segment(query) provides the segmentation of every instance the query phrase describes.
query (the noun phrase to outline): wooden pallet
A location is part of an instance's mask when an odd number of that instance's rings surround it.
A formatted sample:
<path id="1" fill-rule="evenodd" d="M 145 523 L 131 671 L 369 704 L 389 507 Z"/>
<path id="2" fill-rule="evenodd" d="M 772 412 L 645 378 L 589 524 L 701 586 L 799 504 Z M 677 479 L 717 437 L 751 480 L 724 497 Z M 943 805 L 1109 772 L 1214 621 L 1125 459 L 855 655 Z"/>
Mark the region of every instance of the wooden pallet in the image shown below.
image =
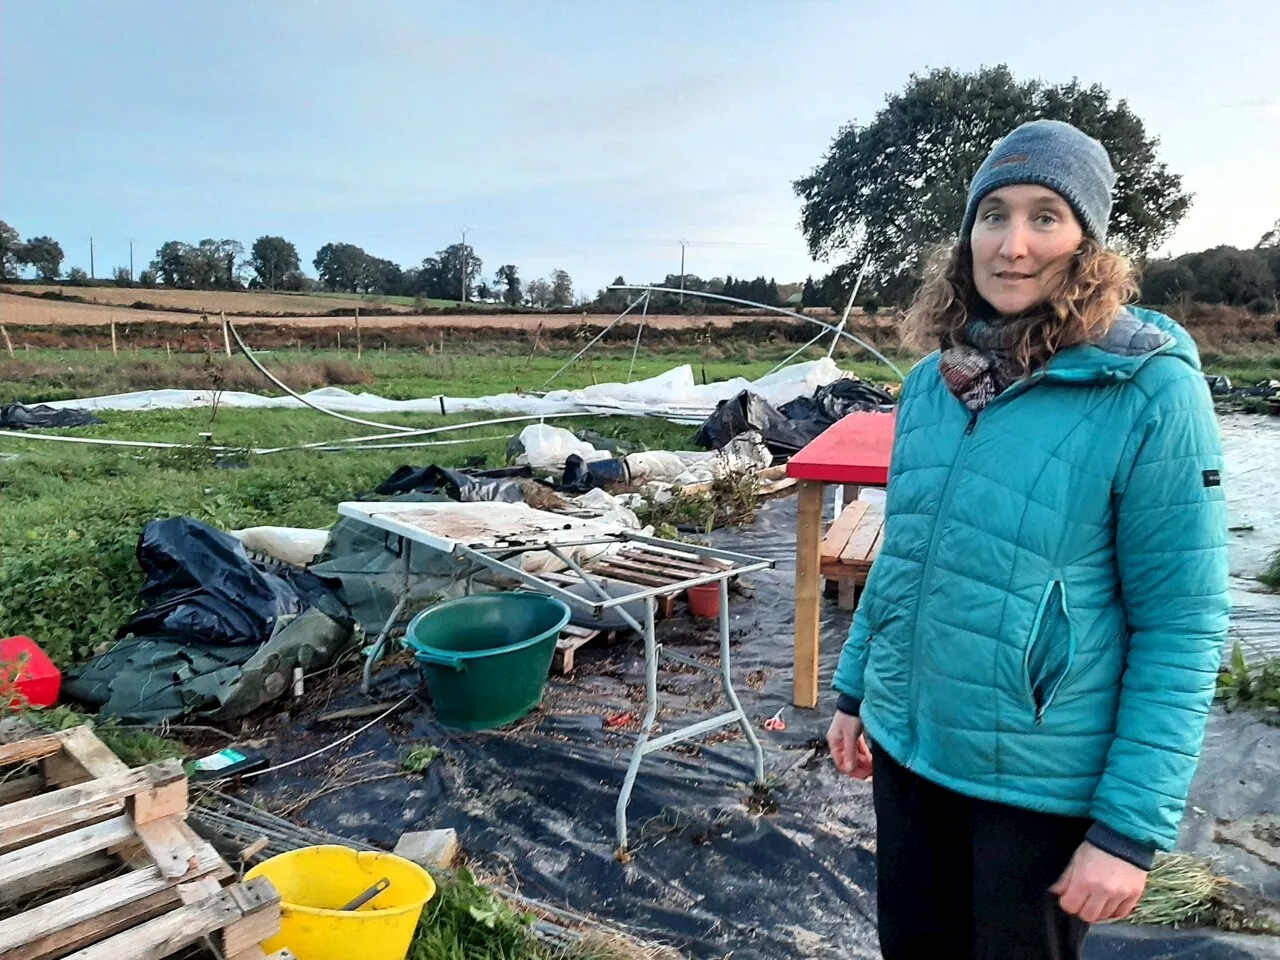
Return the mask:
<path id="1" fill-rule="evenodd" d="M 574 656 L 576 651 L 601 635 L 603 631 L 584 628 L 569 623 L 562 630 L 557 642 L 552 665 L 552 671 L 561 675 L 566 675 L 572 672 L 574 668 Z"/>
<path id="2" fill-rule="evenodd" d="M 159 960 L 207 938 L 226 960 L 265 960 L 261 943 L 280 932 L 279 896 L 268 881 L 260 879 L 223 888 L 219 883 L 233 873 L 214 849 L 187 826 L 187 780 L 178 761 L 161 762 L 130 770 L 85 726 L 0 744 L 0 957 L 9 960 Z"/>
<path id="3" fill-rule="evenodd" d="M 864 584 L 883 542 L 885 516 L 881 506 L 856 499 L 846 507 L 830 526 L 820 548 L 820 572 L 822 576 L 839 583 L 839 606 L 843 609 L 854 609 L 858 589 Z"/>

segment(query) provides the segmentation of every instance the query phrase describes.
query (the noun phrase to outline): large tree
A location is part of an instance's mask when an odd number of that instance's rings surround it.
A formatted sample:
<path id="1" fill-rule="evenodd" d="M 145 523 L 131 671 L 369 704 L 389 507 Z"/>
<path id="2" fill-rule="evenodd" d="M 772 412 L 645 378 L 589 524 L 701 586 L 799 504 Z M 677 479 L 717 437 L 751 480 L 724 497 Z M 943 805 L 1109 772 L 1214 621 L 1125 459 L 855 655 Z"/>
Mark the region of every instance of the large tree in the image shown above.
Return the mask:
<path id="1" fill-rule="evenodd" d="M 327 243 L 319 249 L 313 261 L 320 282 L 330 290 L 349 292 L 364 292 L 368 287 L 371 257 L 360 247 L 347 243 Z"/>
<path id="2" fill-rule="evenodd" d="M 1157 139 L 1147 135 L 1142 122 L 1122 99 L 1114 103 L 1102 86 L 1082 87 L 1077 81 L 1053 86 L 1034 81 L 1018 82 L 1006 65 L 967 74 L 944 68 L 913 77 L 902 92 L 891 95 L 869 125 L 852 122 L 840 130 L 822 164 L 793 184 L 803 203 L 801 225 L 814 258 L 845 260 L 841 273 L 858 268 L 867 256 L 871 261 L 870 278 L 894 297 L 902 297 L 921 258 L 935 245 L 954 236 L 962 219 L 968 184 L 995 142 L 1026 120 L 1046 118 L 1070 121 L 1106 146 L 1118 174 L 1109 239 L 1139 257 L 1160 245 L 1186 213 L 1191 200 L 1180 180 L 1156 157 Z"/>
<path id="3" fill-rule="evenodd" d="M 244 252 L 242 244 L 233 240 L 216 240 L 207 238 L 194 245 L 175 240 L 167 242 L 158 249 L 151 267 L 166 286 L 200 289 L 235 289 L 242 286 Z"/>
<path id="4" fill-rule="evenodd" d="M 4 221 L 0 220 L 0 280 L 17 276 L 23 262 L 22 258 L 23 252 L 19 232 Z"/>
<path id="5" fill-rule="evenodd" d="M 295 245 L 282 237 L 265 235 L 258 238 L 252 246 L 249 265 L 255 273 L 259 284 L 267 289 L 276 290 L 282 286 L 286 277 L 300 269 L 300 259 Z"/>
<path id="6" fill-rule="evenodd" d="M 518 306 L 522 299 L 521 282 L 518 275 L 517 267 L 513 264 L 507 264 L 499 267 L 495 274 L 495 280 L 504 286 L 502 297 L 504 302 L 510 306 Z"/>
<path id="7" fill-rule="evenodd" d="M 571 276 L 564 269 L 557 269 L 552 272 L 551 279 L 550 305 L 554 307 L 567 307 L 573 304 L 573 286 Z"/>
<path id="8" fill-rule="evenodd" d="M 55 280 L 59 275 L 64 253 L 59 243 L 51 237 L 41 236 L 28 239 L 21 247 L 20 258 L 26 263 L 34 267 L 42 280 Z"/>
<path id="9" fill-rule="evenodd" d="M 419 276 L 423 294 L 429 297 L 459 301 L 473 298 L 473 287 L 482 270 L 482 262 L 469 244 L 455 243 L 438 252 L 435 256 L 424 259 Z M 465 279 L 466 298 L 462 297 Z"/>
<path id="10" fill-rule="evenodd" d="M 531 306 L 539 308 L 546 308 L 551 304 L 552 286 L 547 280 L 540 278 L 526 283 L 526 298 Z"/>
<path id="11" fill-rule="evenodd" d="M 191 271 L 189 261 L 189 244 L 174 240 L 165 243 L 157 251 L 151 267 L 163 285 L 171 287 L 183 287 L 190 286 Z"/>

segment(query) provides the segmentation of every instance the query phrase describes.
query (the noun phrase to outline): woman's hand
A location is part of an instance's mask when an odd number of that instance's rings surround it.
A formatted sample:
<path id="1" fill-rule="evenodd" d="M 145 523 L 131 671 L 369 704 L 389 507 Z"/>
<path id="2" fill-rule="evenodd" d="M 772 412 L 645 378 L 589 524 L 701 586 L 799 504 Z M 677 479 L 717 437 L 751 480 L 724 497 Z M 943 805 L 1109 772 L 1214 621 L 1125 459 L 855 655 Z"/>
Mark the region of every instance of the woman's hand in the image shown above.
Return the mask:
<path id="1" fill-rule="evenodd" d="M 1077 849 L 1062 876 L 1049 891 L 1058 897 L 1062 910 L 1088 923 L 1125 919 L 1132 913 L 1140 901 L 1147 882 L 1147 872 L 1086 842 Z"/>
<path id="2" fill-rule="evenodd" d="M 832 721 L 827 735 L 827 739 L 833 759 L 837 768 L 841 773 L 858 780 L 868 780 L 872 775 L 872 757 L 866 741 L 862 722 L 859 718 L 837 711 Z"/>

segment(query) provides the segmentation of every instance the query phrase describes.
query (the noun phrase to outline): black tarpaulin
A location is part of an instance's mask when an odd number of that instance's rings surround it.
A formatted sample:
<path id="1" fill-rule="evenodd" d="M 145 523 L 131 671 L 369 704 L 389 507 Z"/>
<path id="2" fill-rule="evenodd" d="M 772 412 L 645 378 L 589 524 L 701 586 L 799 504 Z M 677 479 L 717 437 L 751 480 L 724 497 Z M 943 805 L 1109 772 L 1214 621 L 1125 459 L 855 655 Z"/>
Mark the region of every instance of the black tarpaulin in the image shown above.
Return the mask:
<path id="1" fill-rule="evenodd" d="M 86 411 L 72 408 L 54 409 L 44 405 L 29 407 L 17 401 L 0 409 L 0 429 L 11 429 L 15 430 L 75 427 L 101 424 L 105 421 Z"/>

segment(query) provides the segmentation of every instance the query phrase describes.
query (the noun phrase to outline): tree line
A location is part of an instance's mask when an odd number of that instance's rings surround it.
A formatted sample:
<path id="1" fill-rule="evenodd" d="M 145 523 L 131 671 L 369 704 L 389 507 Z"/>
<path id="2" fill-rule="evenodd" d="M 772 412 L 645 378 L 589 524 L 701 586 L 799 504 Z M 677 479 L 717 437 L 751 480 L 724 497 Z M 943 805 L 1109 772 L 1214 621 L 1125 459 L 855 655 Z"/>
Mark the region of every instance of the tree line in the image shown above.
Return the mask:
<path id="1" fill-rule="evenodd" d="M 18 232 L 4 221 L 0 221 L 0 279 L 8 279 L 18 276 L 22 269 L 29 266 L 34 268 L 41 279 L 49 280 L 58 279 L 65 253 L 55 239 L 47 236 L 38 236 L 22 241 Z"/>
<path id="2" fill-rule="evenodd" d="M 547 277 L 523 281 L 515 264 L 502 264 L 490 280 L 484 278 L 482 261 L 469 244 L 452 244 L 408 269 L 349 243 L 325 243 L 312 260 L 316 278 L 305 275 L 296 245 L 282 236 L 259 236 L 247 253 L 240 241 L 204 239 L 195 244 L 173 239 L 163 244 L 135 280 L 129 267 L 114 267 L 111 277 L 118 285 L 208 290 L 261 290 L 295 292 L 338 292 L 491 303 L 559 309 L 575 304 L 573 280 L 568 272 L 558 268 Z M 59 280 L 64 251 L 51 237 L 35 237 L 23 242 L 15 229 L 0 220 L 0 279 L 16 279 L 25 267 L 33 267 L 41 281 Z M 69 283 L 87 283 L 91 279 L 81 268 L 72 268 L 65 277 Z"/>
<path id="3" fill-rule="evenodd" d="M 1280 312 L 1280 218 L 1252 249 L 1221 246 L 1176 257 L 1149 261 L 1144 265 L 1142 283 L 1142 302 L 1155 306 L 1196 301 L 1244 308 L 1258 314 Z"/>
<path id="4" fill-rule="evenodd" d="M 705 279 L 693 274 L 678 275 L 668 274 L 661 281 L 643 285 L 666 288 L 677 292 L 654 292 L 650 294 L 648 313 L 660 314 L 699 313 L 723 313 L 732 312 L 740 308 L 722 301 L 689 295 L 704 292 L 770 306 L 786 306 L 786 300 L 776 279 L 759 276 L 752 280 L 735 279 L 732 275 Z M 637 290 L 617 290 L 605 288 L 599 291 L 590 305 L 595 309 L 620 311 L 643 295 Z M 615 287 L 626 284 L 624 277 L 618 276 L 609 287 Z"/>

